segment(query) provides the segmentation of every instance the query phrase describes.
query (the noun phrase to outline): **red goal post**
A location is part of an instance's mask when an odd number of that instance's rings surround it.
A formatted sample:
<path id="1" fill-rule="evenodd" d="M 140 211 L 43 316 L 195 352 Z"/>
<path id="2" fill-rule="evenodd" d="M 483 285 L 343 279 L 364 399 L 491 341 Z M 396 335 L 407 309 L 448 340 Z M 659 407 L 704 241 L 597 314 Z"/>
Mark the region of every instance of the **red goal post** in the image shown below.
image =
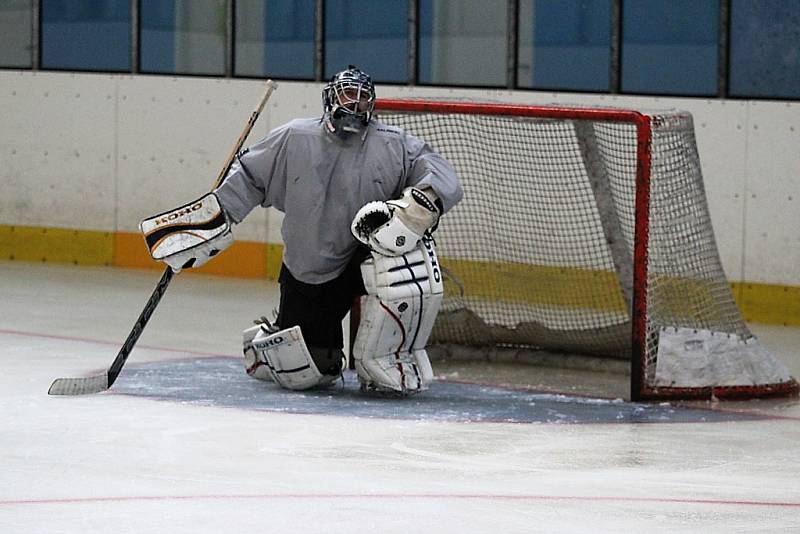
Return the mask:
<path id="1" fill-rule="evenodd" d="M 377 120 L 396 125 L 425 140 L 455 165 L 465 190 L 465 199 L 445 217 L 436 235 L 442 264 L 454 274 L 431 342 L 437 343 L 518 347 L 631 359 L 631 399 L 700 398 L 734 398 L 797 393 L 798 385 L 779 362 L 758 344 L 741 318 L 720 263 L 703 188 L 691 114 L 678 111 L 650 113 L 628 109 L 520 105 L 476 102 L 380 99 L 376 104 Z M 494 237 L 478 242 L 484 228 Z M 693 257 L 673 261 L 669 255 Z M 754 366 L 762 370 L 747 375 Z M 702 249 L 695 259 L 693 248 Z"/>

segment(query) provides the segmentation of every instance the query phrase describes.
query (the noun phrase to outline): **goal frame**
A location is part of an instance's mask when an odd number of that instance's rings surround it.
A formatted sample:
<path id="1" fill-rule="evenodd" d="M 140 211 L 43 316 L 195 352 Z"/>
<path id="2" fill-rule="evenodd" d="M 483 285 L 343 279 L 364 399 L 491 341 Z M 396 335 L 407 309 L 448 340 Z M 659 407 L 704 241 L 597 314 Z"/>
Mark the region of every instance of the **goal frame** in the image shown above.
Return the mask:
<path id="1" fill-rule="evenodd" d="M 444 114 L 458 114 L 597 121 L 633 124 L 636 130 L 636 152 L 634 208 L 635 212 L 633 254 L 633 280 L 631 308 L 631 367 L 630 396 L 633 401 L 650 400 L 704 398 L 719 398 L 732 399 L 790 395 L 798 393 L 798 382 L 762 385 L 691 387 L 660 387 L 648 385 L 644 376 L 647 336 L 649 213 L 650 215 L 652 124 L 652 117 L 636 110 L 628 109 L 481 103 L 427 100 L 377 99 L 375 106 L 375 111 Z"/>

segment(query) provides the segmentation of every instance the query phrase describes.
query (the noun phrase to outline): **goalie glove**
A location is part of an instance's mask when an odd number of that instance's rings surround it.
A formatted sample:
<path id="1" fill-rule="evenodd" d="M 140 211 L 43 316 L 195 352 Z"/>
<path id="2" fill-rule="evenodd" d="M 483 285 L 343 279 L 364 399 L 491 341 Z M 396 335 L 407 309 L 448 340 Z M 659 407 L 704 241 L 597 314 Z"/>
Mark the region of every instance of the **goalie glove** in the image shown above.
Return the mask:
<path id="1" fill-rule="evenodd" d="M 144 220 L 139 224 L 152 258 L 167 263 L 175 273 L 186 268 L 195 268 L 201 266 L 233 243 L 230 220 L 220 205 L 216 193 L 209 193 L 199 199 L 170 211 Z"/>
<path id="2" fill-rule="evenodd" d="M 397 256 L 405 254 L 416 248 L 418 242 L 426 232 L 437 226 L 441 211 L 436 194 L 429 187 L 424 190 L 408 186 L 399 199 L 384 202 L 378 201 L 369 202 L 357 212 L 351 225 L 351 231 L 356 239 L 370 247 L 374 251 L 386 256 Z"/>

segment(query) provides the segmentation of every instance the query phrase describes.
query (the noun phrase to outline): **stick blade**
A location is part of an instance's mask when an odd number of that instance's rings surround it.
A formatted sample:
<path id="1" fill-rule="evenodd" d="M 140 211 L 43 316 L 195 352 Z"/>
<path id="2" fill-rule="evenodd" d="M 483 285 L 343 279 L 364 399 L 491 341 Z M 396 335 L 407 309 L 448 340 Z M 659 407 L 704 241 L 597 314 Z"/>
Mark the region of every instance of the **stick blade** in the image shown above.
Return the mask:
<path id="1" fill-rule="evenodd" d="M 48 391 L 48 395 L 81 395 L 98 393 L 109 389 L 109 382 L 107 373 L 95 376 L 79 378 L 57 378 L 51 385 Z"/>

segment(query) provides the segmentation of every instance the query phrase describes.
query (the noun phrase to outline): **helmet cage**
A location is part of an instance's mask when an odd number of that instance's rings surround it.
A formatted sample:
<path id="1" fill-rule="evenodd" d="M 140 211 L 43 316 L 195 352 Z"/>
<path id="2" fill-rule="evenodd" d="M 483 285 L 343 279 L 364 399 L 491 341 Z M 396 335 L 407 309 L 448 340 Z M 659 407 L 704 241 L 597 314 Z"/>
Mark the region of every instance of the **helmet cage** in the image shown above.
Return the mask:
<path id="1" fill-rule="evenodd" d="M 375 94 L 374 87 L 369 76 L 351 65 L 350 68 L 335 75 L 323 90 L 323 103 L 326 119 L 331 122 L 334 129 L 338 130 L 339 122 L 352 124 L 354 122 L 363 126 L 367 125 L 372 118 L 375 102 Z"/>

